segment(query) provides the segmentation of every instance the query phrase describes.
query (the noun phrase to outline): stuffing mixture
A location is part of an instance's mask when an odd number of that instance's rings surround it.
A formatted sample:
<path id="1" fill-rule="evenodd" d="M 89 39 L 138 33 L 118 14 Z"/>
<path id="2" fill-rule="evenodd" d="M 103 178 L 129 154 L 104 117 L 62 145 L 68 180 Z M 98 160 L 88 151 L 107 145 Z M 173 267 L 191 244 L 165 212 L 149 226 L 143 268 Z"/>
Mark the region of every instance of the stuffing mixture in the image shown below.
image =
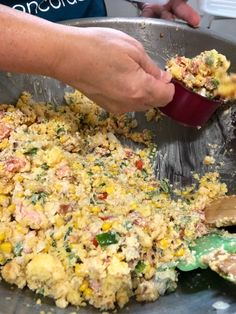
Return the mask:
<path id="1" fill-rule="evenodd" d="M 230 66 L 230 62 L 226 58 L 225 56 L 219 53 L 214 49 L 209 51 L 205 51 L 193 58 L 189 58 L 182 56 L 177 56 L 170 59 L 167 63 L 167 70 L 170 71 L 173 77 L 183 83 L 187 87 L 201 95 L 211 99 L 218 98 L 228 101 L 229 100 L 236 100 L 236 74 L 234 73 L 228 74 L 227 72 Z"/>
<path id="2" fill-rule="evenodd" d="M 219 182 L 217 173 L 208 173 L 199 180 L 198 189 L 189 188 L 179 192 L 177 198 L 171 198 L 174 192 L 167 179 L 156 181 L 151 159 L 156 150 L 148 132 L 137 133 L 132 130 L 138 123 L 125 114 L 117 117 L 108 114 L 78 92 L 66 95 L 67 104 L 56 108 L 51 104 L 34 103 L 29 94 L 24 93 L 15 106 L 2 104 L 0 110 L 0 270 L 3 280 L 22 288 L 27 286 L 38 294 L 54 298 L 57 306 L 64 308 L 69 304 L 81 307 L 90 304 L 99 309 L 106 310 L 123 307 L 133 295 L 139 301 L 154 301 L 161 295 L 174 290 L 177 285 L 177 274 L 175 267 L 180 259 L 187 259 L 190 255 L 188 243 L 210 231 L 209 227 L 205 225 L 203 210 L 208 201 L 223 195 L 227 192 L 226 185 Z M 136 142 L 146 144 L 144 148 L 130 149 L 119 142 L 122 137 L 129 138 Z M 227 67 L 229 63 L 223 58 L 219 57 L 203 65 L 206 69 L 218 62 Z"/>

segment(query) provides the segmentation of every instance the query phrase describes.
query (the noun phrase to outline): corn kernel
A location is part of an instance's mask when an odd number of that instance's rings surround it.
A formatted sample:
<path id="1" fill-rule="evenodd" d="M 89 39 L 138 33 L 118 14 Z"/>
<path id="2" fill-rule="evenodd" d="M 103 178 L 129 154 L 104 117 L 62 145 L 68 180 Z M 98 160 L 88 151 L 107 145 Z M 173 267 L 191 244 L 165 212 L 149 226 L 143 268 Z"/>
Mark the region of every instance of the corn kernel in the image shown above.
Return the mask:
<path id="1" fill-rule="evenodd" d="M 13 213 L 14 212 L 16 207 L 15 204 L 12 204 L 8 206 L 7 209 L 8 212 Z"/>
<path id="2" fill-rule="evenodd" d="M 110 194 L 114 193 L 115 190 L 114 187 L 110 186 L 108 187 L 106 187 L 106 191 L 109 195 Z"/>
<path id="3" fill-rule="evenodd" d="M 2 194 L 0 194 L 0 203 L 6 203 L 4 202 L 8 201 L 8 197 Z"/>
<path id="4" fill-rule="evenodd" d="M 2 242 L 5 238 L 5 232 L 1 231 L 0 232 L 0 241 Z"/>
<path id="5" fill-rule="evenodd" d="M 0 244 L 0 251 L 4 253 L 7 253 L 8 254 L 12 252 L 12 244 L 9 242 L 4 242 Z"/>
<path id="6" fill-rule="evenodd" d="M 60 138 L 60 142 L 63 144 L 64 143 L 68 140 L 68 136 L 64 135 L 63 134 Z"/>
<path id="7" fill-rule="evenodd" d="M 59 232 L 55 232 L 53 236 L 55 240 L 60 240 L 63 236 L 63 235 L 62 231 L 57 231 Z"/>
<path id="8" fill-rule="evenodd" d="M 147 186 L 146 189 L 148 191 L 154 191 L 156 188 L 153 186 Z"/>
<path id="9" fill-rule="evenodd" d="M 62 217 L 58 216 L 57 216 L 55 220 L 55 223 L 57 227 L 60 227 L 64 225 L 64 219 Z"/>
<path id="10" fill-rule="evenodd" d="M 137 203 L 133 203 L 130 205 L 131 209 L 137 209 L 138 206 Z"/>
<path id="11" fill-rule="evenodd" d="M 153 205 L 157 208 L 162 208 L 162 206 L 163 206 L 161 202 L 153 202 Z"/>
<path id="12" fill-rule="evenodd" d="M 97 206 L 95 206 L 91 208 L 91 212 L 95 214 L 96 214 L 100 213 L 101 209 Z"/>
<path id="13" fill-rule="evenodd" d="M 85 292 L 86 290 L 87 288 L 88 290 L 89 285 L 88 281 L 84 281 L 80 287 L 79 290 L 81 292 Z"/>
<path id="14" fill-rule="evenodd" d="M 41 204 L 37 203 L 34 205 L 34 208 L 38 211 L 43 211 L 43 208 Z"/>
<path id="15" fill-rule="evenodd" d="M 185 228 L 184 233 L 186 237 L 191 237 L 193 235 L 193 231 L 189 230 L 186 230 Z"/>
<path id="16" fill-rule="evenodd" d="M 91 296 L 93 292 L 94 291 L 90 288 L 86 288 L 84 292 L 84 296 L 87 298 Z"/>
<path id="17" fill-rule="evenodd" d="M 111 229 L 112 225 L 112 223 L 108 222 L 104 222 L 102 226 L 102 230 L 105 231 L 107 231 Z"/>
<path id="18" fill-rule="evenodd" d="M 169 246 L 169 241 L 166 239 L 162 239 L 161 241 L 160 239 L 159 246 L 162 250 L 163 248 L 163 250 L 168 248 Z"/>
<path id="19" fill-rule="evenodd" d="M 182 246 L 180 249 L 179 248 L 175 254 L 176 257 L 181 257 L 185 254 L 185 250 Z"/>
<path id="20" fill-rule="evenodd" d="M 28 231 L 27 227 L 25 227 L 18 223 L 16 226 L 16 230 L 20 233 L 22 234 L 26 234 Z"/>
<path id="21" fill-rule="evenodd" d="M 146 157 L 147 155 L 148 154 L 144 151 L 140 151 L 139 154 L 140 157 Z"/>
<path id="22" fill-rule="evenodd" d="M 4 149 L 8 146 L 9 142 L 7 138 L 5 138 L 5 140 L 4 138 L 0 144 L 0 149 Z"/>
<path id="23" fill-rule="evenodd" d="M 95 166 L 91 167 L 92 172 L 96 173 L 99 172 L 100 172 L 100 167 L 98 166 Z"/>
<path id="24" fill-rule="evenodd" d="M 24 197 L 24 193 L 20 192 L 15 195 L 19 198 L 20 198 Z"/>
<path id="25" fill-rule="evenodd" d="M 24 178 L 22 175 L 19 175 L 15 176 L 15 181 L 20 182 L 20 183 L 23 182 Z"/>
<path id="26" fill-rule="evenodd" d="M 76 264 L 75 267 L 75 274 L 78 276 L 82 275 L 81 274 L 81 265 L 80 264 Z"/>
<path id="27" fill-rule="evenodd" d="M 74 221 L 73 223 L 73 227 L 76 229 L 80 228 L 79 227 L 78 221 Z"/>

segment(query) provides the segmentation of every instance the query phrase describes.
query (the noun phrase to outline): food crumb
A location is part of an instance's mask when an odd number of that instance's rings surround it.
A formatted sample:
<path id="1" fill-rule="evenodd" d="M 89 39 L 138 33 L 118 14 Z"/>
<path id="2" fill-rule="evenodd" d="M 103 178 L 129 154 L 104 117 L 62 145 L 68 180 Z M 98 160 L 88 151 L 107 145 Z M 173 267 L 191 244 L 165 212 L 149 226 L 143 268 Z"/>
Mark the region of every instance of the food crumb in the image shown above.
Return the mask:
<path id="1" fill-rule="evenodd" d="M 206 165 L 213 165 L 215 162 L 215 158 L 211 156 L 205 156 L 203 163 Z"/>
<path id="2" fill-rule="evenodd" d="M 7 297 L 4 299 L 8 300 L 11 300 L 11 297 Z"/>
<path id="3" fill-rule="evenodd" d="M 41 299 L 39 297 L 36 301 L 37 306 L 38 305 L 41 305 Z"/>

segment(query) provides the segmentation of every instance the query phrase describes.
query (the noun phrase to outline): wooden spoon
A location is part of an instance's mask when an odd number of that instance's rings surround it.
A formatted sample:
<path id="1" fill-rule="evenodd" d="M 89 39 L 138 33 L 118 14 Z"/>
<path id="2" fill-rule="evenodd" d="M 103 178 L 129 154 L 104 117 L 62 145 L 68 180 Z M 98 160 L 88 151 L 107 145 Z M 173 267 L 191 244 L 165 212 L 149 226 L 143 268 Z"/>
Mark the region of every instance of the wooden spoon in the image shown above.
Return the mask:
<path id="1" fill-rule="evenodd" d="M 229 226 L 236 225 L 236 195 L 231 195 L 233 196 L 225 196 L 217 199 L 211 202 L 204 210 L 206 223 L 216 227 Z"/>

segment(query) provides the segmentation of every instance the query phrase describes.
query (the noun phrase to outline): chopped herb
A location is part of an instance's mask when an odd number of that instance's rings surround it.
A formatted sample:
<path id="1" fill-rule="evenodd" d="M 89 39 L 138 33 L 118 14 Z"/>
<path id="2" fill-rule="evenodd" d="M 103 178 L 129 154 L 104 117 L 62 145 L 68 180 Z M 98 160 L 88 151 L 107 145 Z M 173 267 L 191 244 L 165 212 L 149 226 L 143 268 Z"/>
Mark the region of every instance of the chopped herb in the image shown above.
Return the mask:
<path id="1" fill-rule="evenodd" d="M 103 233 L 96 235 L 96 239 L 101 247 L 105 247 L 109 245 L 118 243 L 117 236 L 117 234 L 113 232 L 106 232 L 108 233 Z"/>
<path id="2" fill-rule="evenodd" d="M 95 160 L 94 165 L 100 166 L 104 167 L 104 162 L 100 160 Z"/>
<path id="3" fill-rule="evenodd" d="M 122 161 L 120 165 L 121 170 L 122 169 L 128 166 L 127 165 L 126 163 Z"/>
<path id="4" fill-rule="evenodd" d="M 211 82 L 214 88 L 217 88 L 219 86 L 220 82 L 216 79 L 212 79 Z"/>
<path id="5" fill-rule="evenodd" d="M 124 224 L 125 229 L 128 230 L 132 229 L 132 222 L 130 221 L 125 221 Z"/>
<path id="6" fill-rule="evenodd" d="M 85 114 L 81 113 L 80 112 L 79 119 L 80 123 L 84 123 L 83 122 L 85 118 Z"/>
<path id="7" fill-rule="evenodd" d="M 69 253 L 68 257 L 71 263 L 76 261 L 76 257 L 75 253 L 70 251 L 70 255 Z"/>
<path id="8" fill-rule="evenodd" d="M 142 169 L 141 171 L 144 181 L 146 181 L 148 177 L 148 173 L 147 173 L 146 169 Z"/>
<path id="9" fill-rule="evenodd" d="M 93 176 L 93 172 L 92 171 L 88 171 L 87 173 L 89 176 Z"/>
<path id="10" fill-rule="evenodd" d="M 17 242 L 14 248 L 14 252 L 15 256 L 21 256 L 22 250 L 23 250 L 23 246 L 22 242 L 18 242 L 18 244 Z"/>
<path id="11" fill-rule="evenodd" d="M 207 56 L 205 60 L 205 62 L 208 66 L 212 66 L 214 63 L 214 57 L 212 56 Z"/>
<path id="12" fill-rule="evenodd" d="M 152 197 L 156 196 L 160 194 L 160 191 L 158 190 L 155 190 L 147 192 L 147 194 L 150 198 L 154 198 Z"/>
<path id="13" fill-rule="evenodd" d="M 94 198 L 90 198 L 90 204 L 94 204 L 93 205 L 97 203 L 95 201 Z"/>
<path id="14" fill-rule="evenodd" d="M 156 271 L 166 271 L 166 270 L 175 268 L 178 262 L 174 261 L 169 261 L 171 262 L 164 263 L 156 269 L 158 270 Z"/>
<path id="15" fill-rule="evenodd" d="M 139 261 L 135 267 L 135 272 L 138 274 L 143 273 L 144 269 L 145 269 L 146 265 L 143 261 Z"/>
<path id="16" fill-rule="evenodd" d="M 65 134 L 65 130 L 64 127 L 60 127 L 56 130 L 56 134 L 59 135 Z"/>
<path id="17" fill-rule="evenodd" d="M 99 121 L 103 121 L 107 119 L 109 116 L 109 115 L 106 111 L 102 111 L 99 116 L 98 119 Z"/>
<path id="18" fill-rule="evenodd" d="M 34 148 L 31 148 L 23 153 L 26 155 L 31 155 L 29 156 L 36 155 L 37 154 L 38 148 L 36 147 L 32 147 Z"/>
<path id="19" fill-rule="evenodd" d="M 65 249 L 67 253 L 71 253 L 71 248 L 67 245 L 65 248 Z"/>
<path id="20" fill-rule="evenodd" d="M 44 288 L 38 288 L 36 291 L 36 293 L 44 296 L 45 291 Z"/>
<path id="21" fill-rule="evenodd" d="M 42 169 L 47 170 L 49 169 L 49 167 L 47 163 L 43 163 L 41 166 Z"/>
<path id="22" fill-rule="evenodd" d="M 48 195 L 46 192 L 35 192 L 37 193 L 33 193 L 31 196 L 31 201 L 35 206 L 37 202 L 38 203 L 44 204 L 46 201 L 46 199 Z"/>
<path id="23" fill-rule="evenodd" d="M 64 236 L 64 240 L 65 242 L 72 231 L 74 229 L 70 226 L 69 226 Z"/>
<path id="24" fill-rule="evenodd" d="M 52 247 L 57 247 L 57 243 L 55 239 L 52 239 Z"/>
<path id="25" fill-rule="evenodd" d="M 166 179 L 164 179 L 160 181 L 160 191 L 161 191 L 165 193 L 171 193 L 171 188 L 168 180 Z"/>
<path id="26" fill-rule="evenodd" d="M 45 174 L 43 173 L 39 173 L 41 174 L 37 174 L 35 179 L 36 181 L 40 181 L 44 178 Z"/>

